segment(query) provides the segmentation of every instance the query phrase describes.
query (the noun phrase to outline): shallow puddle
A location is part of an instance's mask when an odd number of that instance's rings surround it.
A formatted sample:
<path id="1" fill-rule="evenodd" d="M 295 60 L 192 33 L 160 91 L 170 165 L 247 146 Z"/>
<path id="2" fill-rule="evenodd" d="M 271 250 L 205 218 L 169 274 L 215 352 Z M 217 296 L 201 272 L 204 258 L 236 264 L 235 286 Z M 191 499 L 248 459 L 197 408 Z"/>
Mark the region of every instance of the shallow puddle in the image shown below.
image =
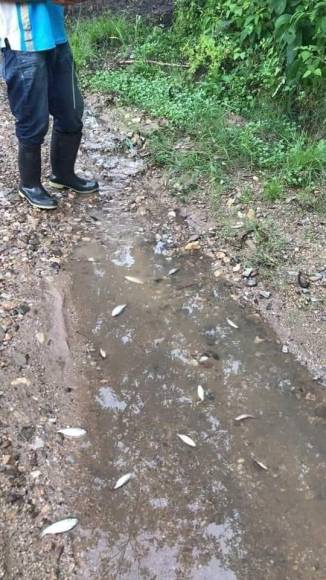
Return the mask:
<path id="1" fill-rule="evenodd" d="M 78 248 L 71 263 L 74 284 L 72 298 L 79 316 L 79 333 L 87 338 L 89 347 L 81 368 L 87 386 L 80 396 L 90 444 L 82 447 L 77 460 L 85 473 L 85 484 L 77 491 L 76 507 L 81 523 L 77 543 L 79 579 L 170 579 L 273 580 L 326 578 L 325 457 L 325 420 L 317 418 L 308 394 L 314 389 L 311 377 L 290 355 L 282 353 L 273 333 L 252 313 L 241 308 L 232 298 L 232 289 L 222 282 L 214 281 L 205 260 L 199 255 L 182 256 L 172 260 L 165 255 L 165 247 L 144 233 L 141 225 L 114 200 L 106 214 L 100 215 L 97 239 Z M 125 486 L 113 492 L 116 481 L 129 472 L 133 476 Z M 128 305 L 118 317 L 112 318 L 113 308 L 123 304 Z M 188 435 L 197 447 L 187 446 L 177 435 Z M 198 385 L 204 388 L 205 401 L 198 399 Z M 234 421 L 241 414 L 254 415 L 252 419 Z M 101 357 L 100 349 L 106 352 L 106 358 Z M 137 284 L 126 276 L 138 278 Z"/>

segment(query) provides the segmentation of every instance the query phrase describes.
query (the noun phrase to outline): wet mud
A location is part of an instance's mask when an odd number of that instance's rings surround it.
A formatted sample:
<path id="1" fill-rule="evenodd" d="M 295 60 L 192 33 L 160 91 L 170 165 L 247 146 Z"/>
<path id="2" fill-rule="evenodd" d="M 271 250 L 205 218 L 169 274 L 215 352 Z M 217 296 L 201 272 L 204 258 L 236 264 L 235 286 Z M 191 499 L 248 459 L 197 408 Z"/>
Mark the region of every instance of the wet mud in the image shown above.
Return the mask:
<path id="1" fill-rule="evenodd" d="M 98 218 L 97 238 L 80 245 L 71 260 L 72 280 L 71 307 L 78 312 L 78 328 L 85 345 L 85 356 L 81 362 L 83 386 L 79 395 L 83 424 L 89 435 L 74 460 L 84 476 L 82 487 L 76 489 L 75 510 L 81 522 L 76 542 L 78 578 L 161 579 L 306 579 L 326 577 L 325 531 L 325 422 L 315 414 L 313 379 L 290 355 L 283 353 L 274 333 L 253 313 L 240 307 L 232 298 L 232 287 L 212 280 L 208 262 L 198 254 L 171 258 L 165 251 L 165 243 L 156 240 L 137 217 L 125 213 L 125 202 L 116 195 Z M 123 488 L 113 490 L 117 480 L 130 472 L 131 478 Z M 112 318 L 112 309 L 121 304 L 128 305 L 118 317 Z M 188 435 L 197 447 L 188 447 L 177 435 Z M 198 385 L 204 388 L 205 400 L 199 401 Z M 254 415 L 252 419 L 234 420 L 241 414 Z M 136 277 L 137 283 L 125 277 Z"/>

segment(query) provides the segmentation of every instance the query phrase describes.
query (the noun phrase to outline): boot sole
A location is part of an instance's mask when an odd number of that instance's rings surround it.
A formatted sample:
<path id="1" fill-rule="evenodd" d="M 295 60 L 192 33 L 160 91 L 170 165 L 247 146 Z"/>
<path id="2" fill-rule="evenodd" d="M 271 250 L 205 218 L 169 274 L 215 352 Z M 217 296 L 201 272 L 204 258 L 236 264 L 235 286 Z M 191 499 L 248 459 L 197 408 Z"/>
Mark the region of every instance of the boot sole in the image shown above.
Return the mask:
<path id="1" fill-rule="evenodd" d="M 33 202 L 19 190 L 19 192 L 18 192 L 20 197 L 25 200 L 34 208 L 41 209 L 47 211 L 53 210 L 57 209 L 57 206 L 50 207 L 46 207 Z"/>
<path id="2" fill-rule="evenodd" d="M 95 189 L 85 191 L 81 191 L 70 186 L 49 181 L 49 184 L 50 186 L 60 190 L 64 190 L 64 189 L 73 191 L 73 192 L 86 195 L 99 192 L 99 188 L 93 188 Z"/>

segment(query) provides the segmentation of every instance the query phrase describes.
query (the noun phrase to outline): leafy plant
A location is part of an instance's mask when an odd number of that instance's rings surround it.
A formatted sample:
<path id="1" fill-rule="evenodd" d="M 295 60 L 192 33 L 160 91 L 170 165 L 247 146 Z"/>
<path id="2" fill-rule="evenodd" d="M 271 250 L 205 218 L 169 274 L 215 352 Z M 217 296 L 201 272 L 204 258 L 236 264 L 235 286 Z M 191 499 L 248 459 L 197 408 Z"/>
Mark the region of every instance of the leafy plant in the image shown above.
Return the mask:
<path id="1" fill-rule="evenodd" d="M 177 16 L 175 27 L 177 32 L 183 39 L 183 52 L 189 60 L 192 72 L 203 71 L 229 89 L 240 78 L 247 94 L 250 90 L 256 93 L 266 89 L 275 96 L 281 92 L 291 98 L 292 104 L 300 92 L 301 103 L 303 90 L 307 96 L 316 95 L 317 101 L 325 90 L 326 68 L 326 1 L 314 0 L 269 0 L 263 3 L 259 0 L 176 0 Z"/>

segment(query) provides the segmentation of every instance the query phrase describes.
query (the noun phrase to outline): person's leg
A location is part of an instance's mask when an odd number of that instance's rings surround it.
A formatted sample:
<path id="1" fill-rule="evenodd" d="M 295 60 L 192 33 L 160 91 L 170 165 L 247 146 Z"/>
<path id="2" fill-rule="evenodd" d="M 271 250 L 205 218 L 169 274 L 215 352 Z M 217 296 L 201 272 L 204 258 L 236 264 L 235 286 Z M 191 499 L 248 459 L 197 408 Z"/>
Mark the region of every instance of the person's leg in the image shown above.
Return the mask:
<path id="1" fill-rule="evenodd" d="M 27 199 L 32 206 L 44 209 L 54 209 L 58 206 L 56 200 L 49 196 L 41 184 L 41 147 L 48 128 L 49 116 L 48 105 L 47 74 L 46 57 L 45 53 L 13 51 L 8 47 L 3 50 L 4 70 L 4 77 L 7 84 L 9 103 L 13 114 L 16 120 L 16 133 L 19 144 L 19 155 L 18 159 L 20 175 L 19 195 Z"/>
<path id="2" fill-rule="evenodd" d="M 98 191 L 98 183 L 93 180 L 86 180 L 77 176 L 74 169 L 82 135 L 83 100 L 79 89 L 70 48 L 68 43 L 57 46 L 55 50 L 49 68 L 49 102 L 50 112 L 53 116 L 54 120 L 51 147 L 51 162 L 53 174 L 50 179 L 51 184 L 60 188 L 67 187 L 79 193 L 90 193 Z"/>

